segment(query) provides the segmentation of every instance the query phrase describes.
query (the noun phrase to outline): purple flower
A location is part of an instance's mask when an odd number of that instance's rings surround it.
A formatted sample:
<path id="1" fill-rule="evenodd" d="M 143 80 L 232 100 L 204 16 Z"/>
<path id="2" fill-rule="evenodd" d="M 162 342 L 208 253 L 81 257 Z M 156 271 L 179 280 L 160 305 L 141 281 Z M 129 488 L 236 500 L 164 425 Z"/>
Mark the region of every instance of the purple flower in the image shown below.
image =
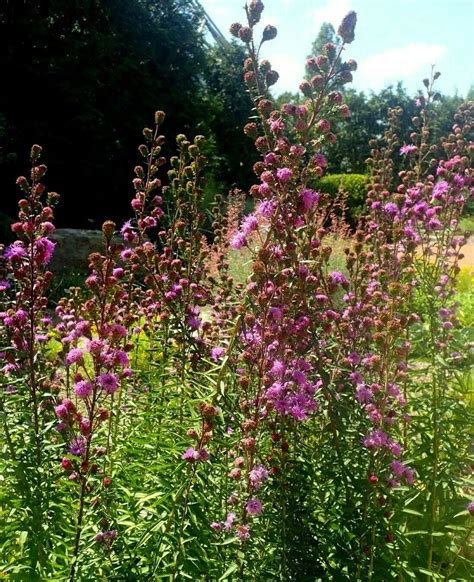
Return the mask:
<path id="1" fill-rule="evenodd" d="M 83 352 L 81 349 L 77 348 L 72 348 L 68 353 L 66 357 L 66 365 L 70 365 L 74 363 L 82 363 L 83 361 Z"/>
<path id="2" fill-rule="evenodd" d="M 4 258 L 11 260 L 19 260 L 27 256 L 27 252 L 25 248 L 24 243 L 20 241 L 16 241 L 7 247 L 4 253 Z"/>
<path id="3" fill-rule="evenodd" d="M 223 527 L 226 532 L 230 531 L 234 522 L 236 518 L 236 517 L 235 513 L 231 512 L 229 512 L 225 521 Z"/>
<path id="4" fill-rule="evenodd" d="M 241 524 L 236 526 L 235 531 L 237 538 L 244 541 L 248 539 L 250 535 L 250 529 L 248 525 L 244 524 Z"/>
<path id="5" fill-rule="evenodd" d="M 442 200 L 444 196 L 449 190 L 449 183 L 443 180 L 439 182 L 434 186 L 432 195 L 434 200 Z"/>
<path id="6" fill-rule="evenodd" d="M 95 537 L 95 541 L 99 543 L 104 542 L 110 542 L 116 539 L 117 535 L 117 534 L 116 530 L 108 530 L 103 532 L 99 532 Z"/>
<path id="7" fill-rule="evenodd" d="M 223 524 L 219 522 L 212 522 L 210 525 L 211 529 L 212 529 L 217 532 L 222 530 L 223 526 Z"/>
<path id="8" fill-rule="evenodd" d="M 246 237 L 256 230 L 258 226 L 258 221 L 256 217 L 252 214 L 249 214 L 249 215 L 245 217 L 241 225 L 241 231 Z"/>
<path id="9" fill-rule="evenodd" d="M 194 315 L 188 317 L 187 321 L 187 325 L 193 330 L 197 330 L 200 328 L 201 324 L 201 319 L 198 317 Z"/>
<path id="10" fill-rule="evenodd" d="M 237 250 L 242 248 L 247 243 L 245 235 L 241 232 L 237 231 L 232 237 L 229 244 L 231 248 Z"/>
<path id="11" fill-rule="evenodd" d="M 370 401 L 373 397 L 373 392 L 364 384 L 359 384 L 356 389 L 356 398 L 359 403 L 365 403 L 370 402 Z"/>
<path id="12" fill-rule="evenodd" d="M 338 284 L 343 285 L 347 285 L 348 281 L 344 274 L 343 274 L 339 272 L 331 272 L 329 275 L 330 282 L 335 285 Z"/>
<path id="13" fill-rule="evenodd" d="M 293 177 L 293 173 L 290 169 L 285 167 L 286 168 L 282 168 L 278 169 L 276 174 L 278 179 L 279 180 L 283 183 L 288 182 Z"/>
<path id="14" fill-rule="evenodd" d="M 468 503 L 466 507 L 467 511 L 472 515 L 474 515 L 474 501 L 472 501 Z"/>
<path id="15" fill-rule="evenodd" d="M 211 349 L 211 359 L 215 362 L 216 362 L 223 356 L 225 352 L 225 348 L 221 347 L 215 347 Z"/>
<path id="16" fill-rule="evenodd" d="M 72 440 L 69 449 L 69 453 L 76 456 L 83 456 L 85 452 L 85 441 L 84 437 L 80 436 L 78 436 Z"/>
<path id="17" fill-rule="evenodd" d="M 93 383 L 92 383 L 88 381 L 84 380 L 76 383 L 75 388 L 75 394 L 80 398 L 84 399 L 91 395 L 93 391 L 94 387 Z"/>
<path id="18" fill-rule="evenodd" d="M 252 485 L 254 489 L 258 489 L 261 485 L 262 482 L 268 479 L 268 472 L 266 468 L 262 465 L 255 465 L 249 473 L 249 478 Z"/>
<path id="19" fill-rule="evenodd" d="M 402 155 L 406 155 L 411 153 L 417 151 L 418 147 L 412 144 L 405 144 L 400 148 L 400 152 Z"/>
<path id="20" fill-rule="evenodd" d="M 199 459 L 199 455 L 198 451 L 194 448 L 193 447 L 189 447 L 181 456 L 182 459 L 188 462 L 194 462 L 198 460 Z"/>
<path id="21" fill-rule="evenodd" d="M 41 264 L 45 265 L 49 263 L 53 255 L 54 251 L 56 245 L 52 241 L 45 237 L 40 237 L 35 241 L 34 246 L 35 257 Z"/>
<path id="22" fill-rule="evenodd" d="M 11 286 L 9 281 L 5 280 L 0 280 L 0 292 L 8 290 L 10 287 Z"/>
<path id="23" fill-rule="evenodd" d="M 255 210 L 255 214 L 262 217 L 267 219 L 271 217 L 275 209 L 275 204 L 273 201 L 269 200 L 265 200 L 260 202 L 257 206 Z"/>
<path id="24" fill-rule="evenodd" d="M 251 515 L 258 515 L 262 512 L 263 508 L 262 502 L 256 497 L 251 497 L 248 501 L 246 505 L 246 511 Z"/>
<path id="25" fill-rule="evenodd" d="M 304 212 L 308 212 L 314 208 L 318 202 L 320 197 L 320 194 L 312 190 L 308 189 L 303 189 L 300 193 L 300 198 L 302 207 Z"/>
<path id="26" fill-rule="evenodd" d="M 119 386 L 119 382 L 116 375 L 112 373 L 105 373 L 97 376 L 97 382 L 104 390 L 107 394 L 111 394 L 115 393 Z"/>
<path id="27" fill-rule="evenodd" d="M 398 212 L 398 207 L 395 203 L 391 202 L 389 202 L 384 205 L 384 211 L 388 214 L 392 215 L 396 215 Z"/>

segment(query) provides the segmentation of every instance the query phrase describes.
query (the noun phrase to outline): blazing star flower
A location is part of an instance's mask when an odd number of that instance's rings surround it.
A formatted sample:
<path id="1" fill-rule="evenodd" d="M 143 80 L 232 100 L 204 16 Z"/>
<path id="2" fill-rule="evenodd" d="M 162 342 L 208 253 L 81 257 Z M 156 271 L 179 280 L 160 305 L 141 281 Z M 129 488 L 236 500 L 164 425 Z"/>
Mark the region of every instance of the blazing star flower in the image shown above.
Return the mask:
<path id="1" fill-rule="evenodd" d="M 293 172 L 288 168 L 282 168 L 278 169 L 276 174 L 279 181 L 283 183 L 290 181 L 293 176 Z"/>
<path id="2" fill-rule="evenodd" d="M 35 241 L 34 245 L 34 249 L 35 257 L 41 264 L 46 265 L 51 261 L 54 251 L 56 245 L 49 239 L 45 237 L 40 237 Z"/>
<path id="3" fill-rule="evenodd" d="M 85 452 L 85 444 L 86 442 L 84 437 L 83 436 L 79 436 L 75 438 L 74 438 L 71 443 L 69 449 L 69 453 L 76 456 L 83 456 Z"/>
<path id="4" fill-rule="evenodd" d="M 81 349 L 77 348 L 72 348 L 68 353 L 66 357 L 66 363 L 67 365 L 71 365 L 75 363 L 82 363 L 83 361 L 83 352 Z"/>
<path id="5" fill-rule="evenodd" d="M 4 252 L 4 258 L 10 260 L 19 260 L 27 256 L 27 252 L 25 248 L 24 243 L 20 241 L 16 241 L 9 246 L 8 246 Z"/>
<path id="6" fill-rule="evenodd" d="M 254 466 L 253 468 L 249 473 L 249 478 L 252 485 L 254 489 L 258 489 L 261 485 L 262 482 L 268 479 L 268 471 L 263 465 L 259 464 Z"/>
<path id="7" fill-rule="evenodd" d="M 338 284 L 343 285 L 347 285 L 348 281 L 346 277 L 343 273 L 337 272 L 331 272 L 329 275 L 330 282 L 335 285 Z"/>
<path id="8" fill-rule="evenodd" d="M 243 541 L 244 541 L 248 539 L 250 535 L 250 529 L 248 525 L 244 524 L 238 524 L 235 529 L 235 533 L 236 537 Z"/>
<path id="9" fill-rule="evenodd" d="M 320 197 L 320 194 L 312 190 L 308 189 L 303 189 L 300 193 L 301 206 L 302 206 L 304 212 L 308 212 L 314 208 L 318 202 Z"/>
<path id="10" fill-rule="evenodd" d="M 389 202 L 385 204 L 383 208 L 386 213 L 392 215 L 394 215 L 398 213 L 398 207 L 395 203 L 391 202 Z"/>
<path id="11" fill-rule="evenodd" d="M 190 446 L 181 456 L 181 458 L 186 461 L 191 463 L 199 460 L 199 453 L 195 448 L 191 447 Z"/>
<path id="12" fill-rule="evenodd" d="M 251 497 L 253 498 L 249 499 L 246 505 L 246 511 L 251 515 L 258 515 L 262 512 L 263 508 L 262 502 L 256 497 Z"/>
<path id="13" fill-rule="evenodd" d="M 247 237 L 249 235 L 258 228 L 258 221 L 254 214 L 249 214 L 249 215 L 245 217 L 241 225 L 240 230 L 241 231 L 243 235 Z"/>
<path id="14" fill-rule="evenodd" d="M 105 373 L 97 376 L 97 382 L 103 389 L 107 394 L 111 394 L 115 393 L 119 386 L 119 382 L 116 375 L 112 373 Z"/>
<path id="15" fill-rule="evenodd" d="M 201 324 L 201 319 L 193 315 L 193 316 L 188 317 L 187 321 L 187 325 L 193 330 L 197 330 L 200 328 Z"/>
<path id="16" fill-rule="evenodd" d="M 273 201 L 269 200 L 265 200 L 260 202 L 257 206 L 255 210 L 255 214 L 262 217 L 267 219 L 271 217 L 275 209 L 275 204 Z"/>
<path id="17" fill-rule="evenodd" d="M 230 247 L 233 249 L 237 250 L 242 248 L 246 243 L 247 242 L 244 234 L 240 232 L 236 232 L 232 237 L 230 241 Z"/>
<path id="18" fill-rule="evenodd" d="M 416 146 L 412 144 L 405 144 L 400 148 L 400 152 L 402 155 L 406 155 L 414 152 L 418 150 L 417 146 Z"/>
<path id="19" fill-rule="evenodd" d="M 231 512 L 229 512 L 227 516 L 226 520 L 223 525 L 224 532 L 225 530 L 227 533 L 231 529 L 236 517 L 235 513 Z"/>
<path id="20" fill-rule="evenodd" d="M 432 195 L 434 200 L 442 200 L 444 196 L 449 190 L 449 183 L 443 180 L 439 182 L 434 186 Z"/>
<path id="21" fill-rule="evenodd" d="M 80 398 L 84 399 L 91 395 L 94 389 L 94 385 L 91 382 L 83 380 L 76 383 L 75 388 L 75 394 Z"/>
<path id="22" fill-rule="evenodd" d="M 56 416 L 59 418 L 67 418 L 69 412 L 67 408 L 64 404 L 60 404 L 54 408 Z"/>
<path id="23" fill-rule="evenodd" d="M 213 347 L 211 351 L 211 359 L 215 362 L 216 362 L 223 356 L 225 352 L 225 348 L 221 347 Z"/>

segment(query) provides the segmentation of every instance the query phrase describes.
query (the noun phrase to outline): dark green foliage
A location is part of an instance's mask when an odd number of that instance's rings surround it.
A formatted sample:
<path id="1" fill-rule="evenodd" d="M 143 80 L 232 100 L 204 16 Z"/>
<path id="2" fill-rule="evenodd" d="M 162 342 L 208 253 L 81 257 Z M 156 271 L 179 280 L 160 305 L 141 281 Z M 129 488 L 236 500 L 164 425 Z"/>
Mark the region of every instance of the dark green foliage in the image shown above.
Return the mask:
<path id="1" fill-rule="evenodd" d="M 4 44 L 0 65 L 3 78 L 8 79 L 0 98 L 1 181 L 9 188 L 2 196 L 2 210 L 12 214 L 15 203 L 14 181 L 24 164 L 18 152 L 28 151 L 30 143 L 39 142 L 47 151 L 57 190 L 65 194 L 58 221 L 63 225 L 84 226 L 101 223 L 104 217 L 121 218 L 128 213 L 130 170 L 136 158 L 136 138 L 138 129 L 144 126 L 151 112 L 159 107 L 166 110 L 169 116 L 166 127 L 167 133 L 176 134 L 193 128 L 196 133 L 202 133 L 212 115 L 203 80 L 207 68 L 205 50 L 196 12 L 189 0 L 164 0 L 157 2 L 142 0 L 55 0 L 46 3 L 36 0 L 31 2 L 4 2 L 0 15 L 0 35 Z"/>

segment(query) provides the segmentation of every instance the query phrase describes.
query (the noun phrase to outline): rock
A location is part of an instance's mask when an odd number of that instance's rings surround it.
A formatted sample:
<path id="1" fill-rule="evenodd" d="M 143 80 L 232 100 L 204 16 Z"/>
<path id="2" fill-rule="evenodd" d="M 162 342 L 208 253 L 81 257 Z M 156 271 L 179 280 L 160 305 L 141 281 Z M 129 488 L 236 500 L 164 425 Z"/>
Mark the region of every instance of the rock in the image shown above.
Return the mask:
<path id="1" fill-rule="evenodd" d="M 87 272 L 88 268 L 88 256 L 93 252 L 103 252 L 103 233 L 99 230 L 73 229 L 66 228 L 62 229 L 58 229 L 48 237 L 56 244 L 55 251 L 50 267 L 53 272 L 68 271 Z"/>

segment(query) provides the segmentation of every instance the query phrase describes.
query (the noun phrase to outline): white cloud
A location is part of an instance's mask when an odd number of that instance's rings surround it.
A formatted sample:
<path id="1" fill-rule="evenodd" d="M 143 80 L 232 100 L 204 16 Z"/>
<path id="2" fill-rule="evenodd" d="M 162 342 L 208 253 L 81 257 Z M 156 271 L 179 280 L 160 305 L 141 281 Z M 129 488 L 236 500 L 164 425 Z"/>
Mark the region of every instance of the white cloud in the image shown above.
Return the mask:
<path id="1" fill-rule="evenodd" d="M 410 43 L 404 46 L 396 48 L 388 49 L 380 53 L 367 58 L 359 64 L 359 68 L 356 74 L 357 83 L 361 84 L 374 88 L 382 86 L 386 81 L 392 81 L 403 80 L 417 72 L 425 76 L 429 76 L 429 67 L 434 64 L 445 54 L 448 47 L 438 44 L 421 43 Z"/>
<path id="2" fill-rule="evenodd" d="M 351 9 L 351 0 L 326 0 L 326 3 L 321 7 L 313 11 L 313 16 L 316 26 L 320 27 L 324 21 L 332 24 L 336 30 L 344 17 Z"/>
<path id="3" fill-rule="evenodd" d="M 274 89 L 275 94 L 279 94 L 288 91 L 294 93 L 298 92 L 298 88 L 304 76 L 304 64 L 299 59 L 291 57 L 285 54 L 272 54 L 270 58 L 273 68 L 278 71 L 280 77 Z"/>

